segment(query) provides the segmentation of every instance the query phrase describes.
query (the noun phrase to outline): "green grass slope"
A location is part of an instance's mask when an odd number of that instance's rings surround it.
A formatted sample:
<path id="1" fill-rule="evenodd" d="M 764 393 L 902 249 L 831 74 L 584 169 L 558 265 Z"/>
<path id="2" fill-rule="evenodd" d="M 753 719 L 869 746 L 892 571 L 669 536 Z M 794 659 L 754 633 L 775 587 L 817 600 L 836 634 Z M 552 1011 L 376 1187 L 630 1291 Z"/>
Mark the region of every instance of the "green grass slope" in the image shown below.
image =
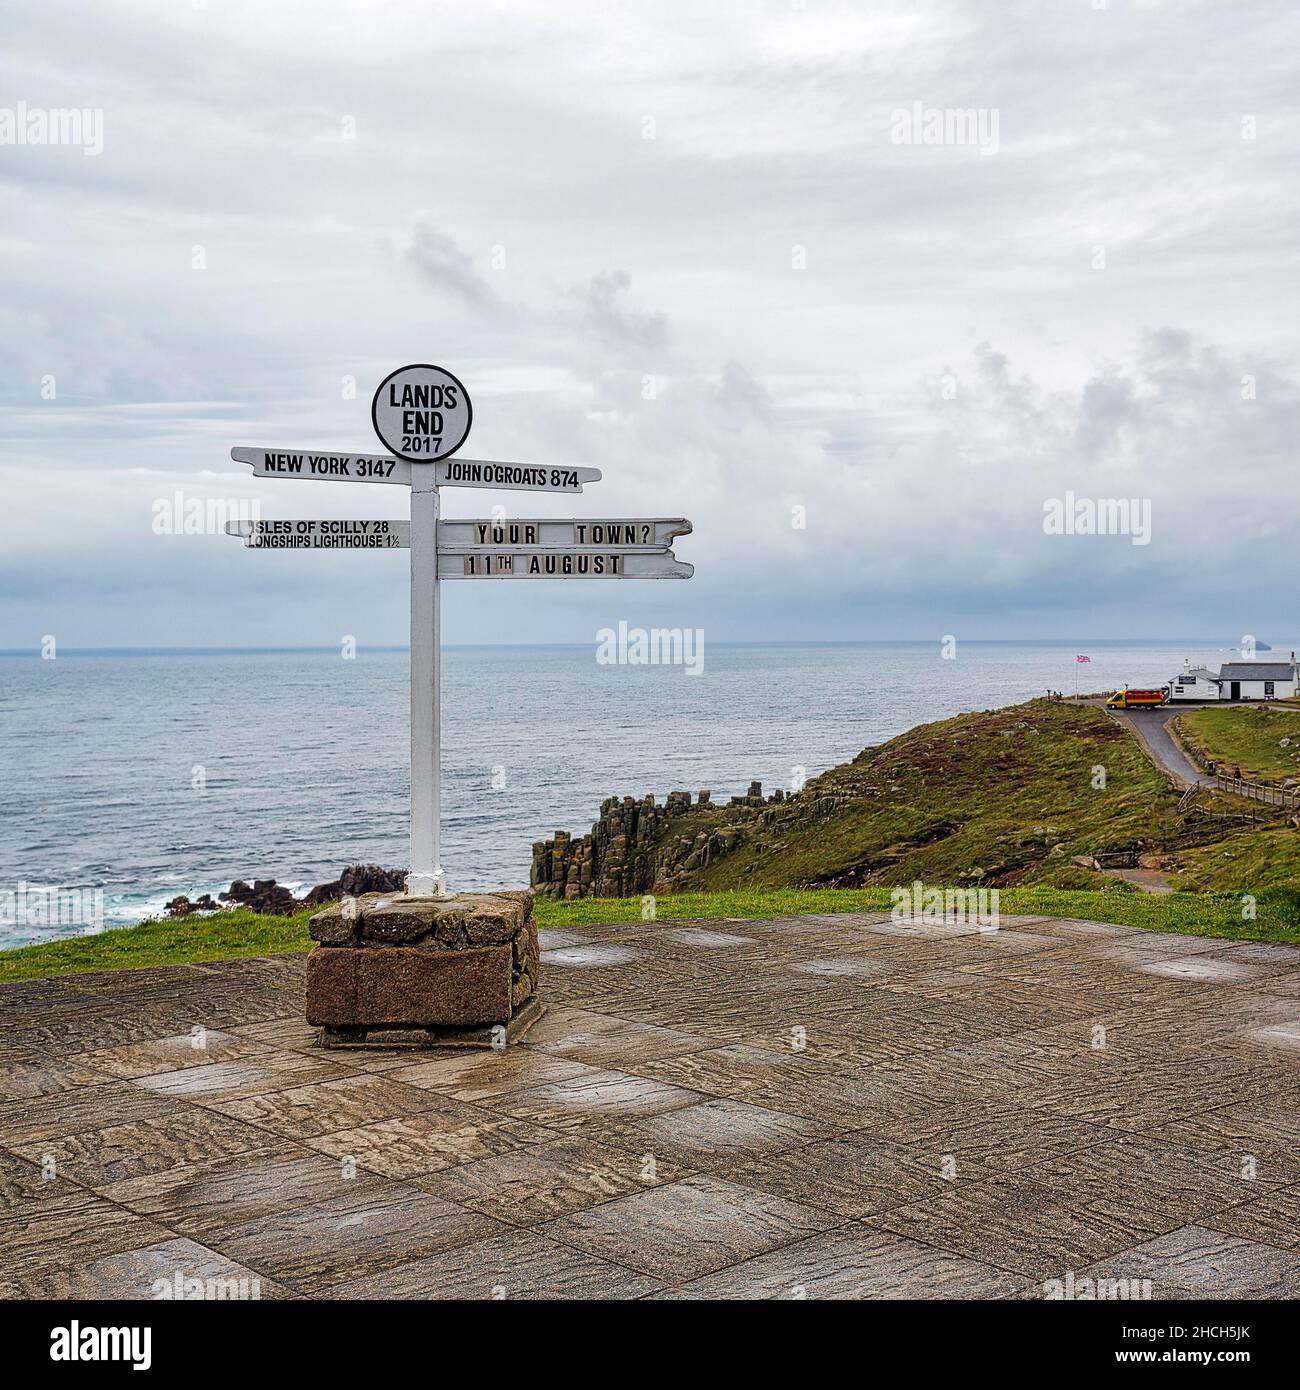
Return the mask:
<path id="1" fill-rule="evenodd" d="M 1208 757 L 1226 768 L 1240 767 L 1244 775 L 1256 779 L 1280 782 L 1287 778 L 1300 779 L 1300 716 L 1289 710 L 1271 711 L 1265 707 L 1238 707 L 1231 708 L 1208 708 L 1190 711 L 1179 716 L 1176 725 L 1183 745 L 1203 764 Z"/>
<path id="2" fill-rule="evenodd" d="M 706 890 L 759 885 L 900 885 L 917 879 L 930 884 L 1009 887 L 1040 883 L 1066 888 L 1100 887 L 1101 875 L 1070 863 L 1073 858 L 1176 843 L 1184 829 L 1176 794 L 1129 734 L 1098 708 L 1042 701 L 1001 710 L 969 714 L 919 727 L 864 753 L 810 783 L 802 798 L 734 851 L 690 875 L 687 888 Z M 830 797 L 834 808 L 819 818 L 800 807 Z"/>

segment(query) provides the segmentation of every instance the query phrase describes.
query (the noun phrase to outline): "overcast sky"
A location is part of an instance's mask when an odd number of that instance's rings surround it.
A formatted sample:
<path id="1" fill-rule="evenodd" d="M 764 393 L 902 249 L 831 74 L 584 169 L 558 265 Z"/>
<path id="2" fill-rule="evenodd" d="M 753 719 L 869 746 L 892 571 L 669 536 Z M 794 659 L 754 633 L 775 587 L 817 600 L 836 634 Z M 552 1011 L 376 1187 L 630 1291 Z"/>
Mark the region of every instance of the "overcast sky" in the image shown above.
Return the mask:
<path id="1" fill-rule="evenodd" d="M 696 529 L 676 550 L 697 567 L 690 583 L 563 581 L 446 586 L 447 641 L 584 641 L 615 622 L 702 626 L 709 638 L 1294 637 L 1298 575 L 1297 112 L 1300 23 L 1291 0 L 878 3 L 354 3 L 221 0 L 6 4 L 0 23 L 0 136 L 32 108 L 102 111 L 102 153 L 75 145 L 0 143 L 0 476 L 7 512 L 0 558 L 0 647 L 129 645 L 403 643 L 408 631 L 405 556 L 250 552 L 223 535 L 156 535 L 158 503 L 259 499 L 263 517 L 403 516 L 404 488 L 257 481 L 228 454 L 239 443 L 376 451 L 368 399 L 384 374 L 407 361 L 441 363 L 465 381 L 476 407 L 466 457 L 600 466 L 605 478 L 576 499 L 447 489 L 445 514 L 476 516 L 496 502 L 524 515 L 689 516 Z M 1149 506 L 1149 536 L 1046 534 L 1043 505 L 1071 494 Z"/>

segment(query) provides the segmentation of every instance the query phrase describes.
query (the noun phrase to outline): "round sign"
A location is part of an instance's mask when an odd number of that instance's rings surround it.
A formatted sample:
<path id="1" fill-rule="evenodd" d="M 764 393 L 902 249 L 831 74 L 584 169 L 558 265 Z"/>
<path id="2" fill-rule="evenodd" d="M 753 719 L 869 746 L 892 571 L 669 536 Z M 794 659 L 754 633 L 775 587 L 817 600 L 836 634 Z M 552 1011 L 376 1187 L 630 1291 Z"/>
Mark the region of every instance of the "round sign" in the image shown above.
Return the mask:
<path id="1" fill-rule="evenodd" d="M 441 368 L 430 364 L 407 365 L 390 374 L 379 386 L 372 401 L 372 420 L 377 437 L 393 455 L 412 462 L 432 462 L 449 457 L 461 447 L 467 438 L 472 421 L 472 406 L 466 389 L 455 376 Z"/>

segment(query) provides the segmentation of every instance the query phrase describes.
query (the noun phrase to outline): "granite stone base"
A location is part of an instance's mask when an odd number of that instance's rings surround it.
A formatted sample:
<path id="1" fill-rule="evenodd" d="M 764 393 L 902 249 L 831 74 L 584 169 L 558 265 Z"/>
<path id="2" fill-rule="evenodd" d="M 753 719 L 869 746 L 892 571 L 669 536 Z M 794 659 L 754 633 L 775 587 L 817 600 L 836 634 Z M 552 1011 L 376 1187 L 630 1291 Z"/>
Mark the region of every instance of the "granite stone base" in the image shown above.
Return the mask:
<path id="1" fill-rule="evenodd" d="M 324 1046 L 500 1046 L 521 1036 L 541 1012 L 533 1008 L 539 969 L 539 947 L 531 892 L 464 893 L 442 898 L 411 898 L 403 894 L 368 894 L 333 905 L 311 918 L 310 933 L 317 944 L 307 960 L 306 1001 L 308 1022 L 325 1030 L 321 1040 Z M 388 1039 L 382 1044 L 372 1041 L 381 1032 Z"/>
<path id="2" fill-rule="evenodd" d="M 534 998 L 514 1010 L 506 1024 L 466 1026 L 378 1028 L 336 1027 L 322 1026 L 316 1044 L 325 1049 L 378 1050 L 376 1051 L 465 1048 L 498 1050 L 522 1040 L 533 1026 L 547 1011 L 545 1004 Z"/>

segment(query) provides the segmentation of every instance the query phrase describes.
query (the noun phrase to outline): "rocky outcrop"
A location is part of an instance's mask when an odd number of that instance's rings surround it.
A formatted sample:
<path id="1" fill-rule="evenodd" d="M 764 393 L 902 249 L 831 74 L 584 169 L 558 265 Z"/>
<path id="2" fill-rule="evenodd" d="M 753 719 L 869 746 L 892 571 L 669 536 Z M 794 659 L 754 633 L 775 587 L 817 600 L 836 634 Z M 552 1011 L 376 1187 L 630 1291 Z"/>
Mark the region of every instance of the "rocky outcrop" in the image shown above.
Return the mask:
<path id="1" fill-rule="evenodd" d="M 779 790 L 765 800 L 760 782 L 754 781 L 745 795 L 731 797 L 726 805 L 713 803 L 710 791 L 702 789 L 693 805 L 690 791 L 672 791 L 661 806 L 652 794 L 640 799 L 611 797 L 602 803 L 599 816 L 590 833 L 579 838 L 560 830 L 551 839 L 533 843 L 530 882 L 535 893 L 551 898 L 622 897 L 678 891 L 689 873 L 732 851 L 746 836 L 746 822 L 770 825 L 779 821 L 783 809 L 799 805 L 805 815 L 816 802 L 800 802 L 800 794 L 789 795 Z"/>
<path id="2" fill-rule="evenodd" d="M 1026 881 L 1078 875 L 1083 864 L 1094 873 L 1114 851 L 1136 856 L 1163 852 L 1185 829 L 1170 802 L 1147 811 L 1146 802 L 1129 797 L 1120 816 L 1097 822 L 1089 779 L 1097 762 L 1109 763 L 1116 776 L 1141 777 L 1146 767 L 1124 773 L 1125 738 L 1100 711 L 1039 701 L 1008 709 L 965 715 L 909 731 L 787 791 L 765 797 L 759 783 L 724 803 L 675 791 L 659 806 L 652 797 L 606 800 L 590 833 L 580 837 L 560 833 L 533 846 L 531 880 L 537 893 L 560 899 L 627 896 L 760 885 L 841 888 L 892 886 L 935 875 L 955 886 L 1016 886 Z M 1047 807 L 1064 818 L 1058 825 L 1041 823 Z"/>
<path id="3" fill-rule="evenodd" d="M 291 890 L 272 879 L 257 879 L 251 886 L 243 880 L 233 881 L 228 891 L 218 895 L 221 900 L 230 904 L 260 913 L 280 915 L 289 915 L 300 905 Z"/>
<path id="4" fill-rule="evenodd" d="M 209 893 L 192 900 L 183 894 L 165 904 L 167 915 L 177 917 L 235 907 L 263 914 L 290 915 L 309 907 L 322 906 L 345 897 L 359 897 L 365 894 L 402 892 L 405 882 L 405 871 L 368 864 L 355 864 L 344 869 L 338 879 L 314 887 L 299 900 L 291 890 L 272 879 L 257 879 L 251 885 L 243 880 L 236 880 L 214 900 Z"/>
<path id="5" fill-rule="evenodd" d="M 212 898 L 210 894 L 204 894 L 192 901 L 186 895 L 181 895 L 171 900 L 165 904 L 165 910 L 170 917 L 184 917 L 196 912 L 212 912 L 221 908 L 222 904 Z"/>
<path id="6" fill-rule="evenodd" d="M 401 893 L 405 887 L 405 870 L 383 868 L 372 864 L 355 864 L 344 869 L 339 879 L 329 883 L 318 885 L 309 891 L 301 901 L 301 907 L 322 905 L 347 896 L 357 897 L 372 893 Z"/>

